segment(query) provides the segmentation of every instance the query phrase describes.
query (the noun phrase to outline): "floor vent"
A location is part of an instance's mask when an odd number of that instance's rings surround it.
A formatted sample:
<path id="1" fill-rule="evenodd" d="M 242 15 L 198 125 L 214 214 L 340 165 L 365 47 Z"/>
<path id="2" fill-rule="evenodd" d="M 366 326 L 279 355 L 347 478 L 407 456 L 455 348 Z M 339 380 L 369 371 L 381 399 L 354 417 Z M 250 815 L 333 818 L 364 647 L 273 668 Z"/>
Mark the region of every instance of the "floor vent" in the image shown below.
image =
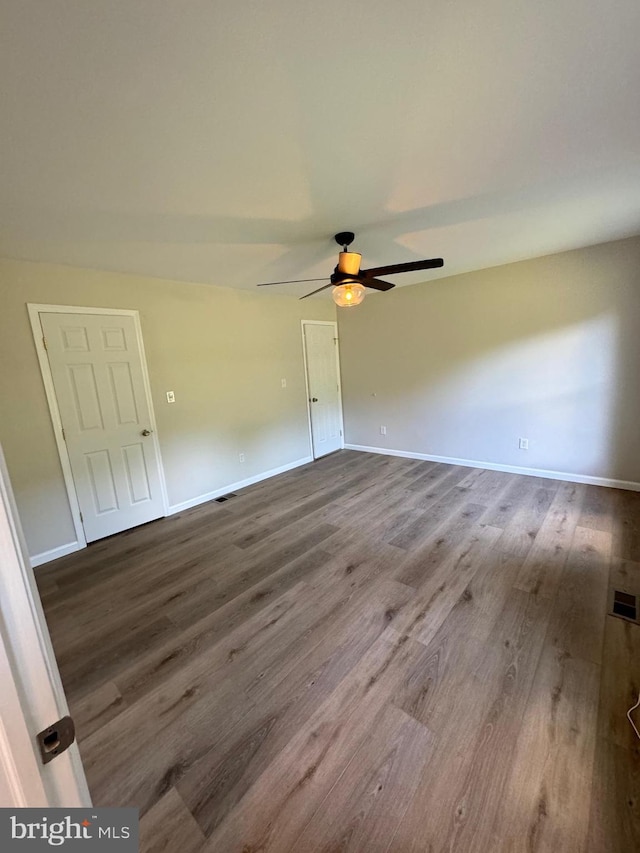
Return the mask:
<path id="1" fill-rule="evenodd" d="M 230 499 L 237 496 L 235 493 L 229 493 L 227 494 L 222 496 L 215 499 L 213 500 L 216 502 L 221 503 L 225 502 Z"/>
<path id="2" fill-rule="evenodd" d="M 637 596 L 632 594 L 617 590 L 613 590 L 610 613 L 613 615 L 632 622 L 639 623 L 638 616 Z"/>

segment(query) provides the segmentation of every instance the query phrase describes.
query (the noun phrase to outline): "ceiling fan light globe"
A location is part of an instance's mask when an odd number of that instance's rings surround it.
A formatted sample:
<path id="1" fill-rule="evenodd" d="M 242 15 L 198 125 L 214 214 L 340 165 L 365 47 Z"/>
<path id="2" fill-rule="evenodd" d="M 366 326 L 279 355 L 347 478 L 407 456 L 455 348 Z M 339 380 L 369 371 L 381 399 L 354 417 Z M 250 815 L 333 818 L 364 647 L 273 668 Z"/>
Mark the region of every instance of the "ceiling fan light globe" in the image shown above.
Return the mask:
<path id="1" fill-rule="evenodd" d="M 350 307 L 361 304 L 364 299 L 366 291 L 364 286 L 357 282 L 350 282 L 340 284 L 333 288 L 332 293 L 332 297 L 335 303 L 340 307 Z"/>

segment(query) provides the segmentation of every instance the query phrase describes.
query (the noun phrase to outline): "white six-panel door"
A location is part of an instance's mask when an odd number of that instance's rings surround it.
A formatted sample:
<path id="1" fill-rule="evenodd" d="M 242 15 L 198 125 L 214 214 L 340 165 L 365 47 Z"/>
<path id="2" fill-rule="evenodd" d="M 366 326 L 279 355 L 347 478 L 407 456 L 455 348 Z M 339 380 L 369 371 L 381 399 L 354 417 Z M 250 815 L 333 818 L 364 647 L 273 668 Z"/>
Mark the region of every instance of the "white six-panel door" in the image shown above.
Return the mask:
<path id="1" fill-rule="evenodd" d="M 87 541 L 92 541 L 158 518 L 164 514 L 159 459 L 152 433 L 150 407 L 143 376 L 142 358 L 133 317 L 124 315 L 41 313 L 40 318 L 72 472 Z"/>
<path id="2" fill-rule="evenodd" d="M 332 323 L 316 323 L 304 321 L 303 326 L 312 441 L 314 458 L 318 458 L 343 447 L 341 398 L 337 351 L 337 327 Z"/>

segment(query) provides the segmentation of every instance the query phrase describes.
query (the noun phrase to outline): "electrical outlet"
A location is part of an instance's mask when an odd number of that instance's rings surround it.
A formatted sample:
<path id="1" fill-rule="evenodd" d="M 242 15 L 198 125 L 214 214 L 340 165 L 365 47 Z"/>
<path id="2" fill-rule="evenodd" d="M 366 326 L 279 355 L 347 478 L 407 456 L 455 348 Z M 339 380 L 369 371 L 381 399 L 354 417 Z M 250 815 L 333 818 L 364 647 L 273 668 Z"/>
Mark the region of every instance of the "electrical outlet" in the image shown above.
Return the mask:
<path id="1" fill-rule="evenodd" d="M 519 449 L 522 450 L 528 450 L 529 448 L 529 442 L 527 438 L 520 438 L 519 441 Z"/>
<path id="2" fill-rule="evenodd" d="M 166 394 L 167 403 L 175 403 L 175 393 L 172 391 L 167 391 Z"/>
<path id="3" fill-rule="evenodd" d="M 287 382 L 286 378 L 282 378 L 284 379 L 281 379 L 281 386 L 284 390 L 287 386 Z"/>
<path id="4" fill-rule="evenodd" d="M 243 453 L 239 453 L 239 459 L 240 463 L 244 463 L 245 461 L 245 454 Z"/>
<path id="5" fill-rule="evenodd" d="M 384 436 L 386 436 L 387 432 L 387 430 L 386 426 L 382 425 L 380 427 L 380 434 Z"/>

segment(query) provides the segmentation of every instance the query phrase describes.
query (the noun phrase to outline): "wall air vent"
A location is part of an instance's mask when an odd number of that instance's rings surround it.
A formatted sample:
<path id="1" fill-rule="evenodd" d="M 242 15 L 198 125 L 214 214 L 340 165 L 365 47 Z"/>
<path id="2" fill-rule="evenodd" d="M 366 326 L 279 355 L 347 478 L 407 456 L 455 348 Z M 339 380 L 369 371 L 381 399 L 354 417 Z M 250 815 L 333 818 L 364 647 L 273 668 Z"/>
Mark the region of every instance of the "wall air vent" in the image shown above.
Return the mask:
<path id="1" fill-rule="evenodd" d="M 227 501 L 228 500 L 237 496 L 235 493 L 229 493 L 227 494 L 214 499 L 215 502 L 222 503 Z"/>
<path id="2" fill-rule="evenodd" d="M 610 611 L 611 615 L 639 624 L 638 613 L 638 596 L 618 590 L 612 590 Z"/>

